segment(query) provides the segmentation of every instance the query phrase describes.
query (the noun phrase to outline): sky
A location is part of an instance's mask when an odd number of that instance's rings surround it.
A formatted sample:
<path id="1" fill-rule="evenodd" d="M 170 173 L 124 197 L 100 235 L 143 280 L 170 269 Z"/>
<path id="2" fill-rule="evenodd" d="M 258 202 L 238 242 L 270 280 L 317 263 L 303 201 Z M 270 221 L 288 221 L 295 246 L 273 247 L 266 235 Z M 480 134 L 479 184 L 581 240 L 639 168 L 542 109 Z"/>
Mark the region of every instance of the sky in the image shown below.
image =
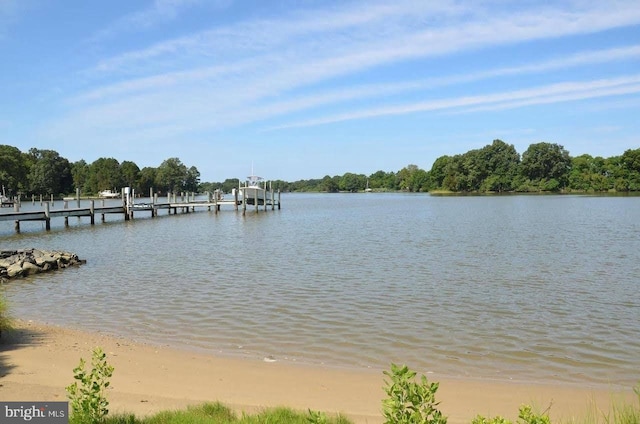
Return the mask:
<path id="1" fill-rule="evenodd" d="M 245 177 L 253 172 L 266 178 L 292 181 L 355 173 L 369 175 L 379 170 L 395 173 L 410 163 L 428 171 L 437 157 L 464 153 L 500 139 L 514 146 L 521 155 L 532 143 L 547 142 L 563 145 L 573 157 L 583 154 L 610 157 L 640 147 L 640 0 L 489 1 L 421 0 L 410 1 L 222 0 L 0 0 L 0 142 L 27 152 L 30 148 L 54 150 L 72 162 L 84 159 L 88 164 L 102 157 L 154 167 L 173 156 L 200 171 L 202 182 Z"/>

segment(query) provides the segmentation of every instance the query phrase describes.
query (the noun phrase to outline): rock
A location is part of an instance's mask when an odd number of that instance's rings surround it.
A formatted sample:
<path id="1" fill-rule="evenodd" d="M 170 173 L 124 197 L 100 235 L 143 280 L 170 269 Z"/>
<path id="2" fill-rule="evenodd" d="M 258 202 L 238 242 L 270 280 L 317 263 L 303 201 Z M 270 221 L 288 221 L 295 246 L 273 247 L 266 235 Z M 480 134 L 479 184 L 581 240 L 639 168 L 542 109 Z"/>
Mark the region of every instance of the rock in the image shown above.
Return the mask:
<path id="1" fill-rule="evenodd" d="M 27 275 L 34 274 L 42 272 L 42 269 L 37 265 L 28 261 L 25 261 L 22 266 L 23 275 Z"/>
<path id="2" fill-rule="evenodd" d="M 8 278 L 12 278 L 20 276 L 22 276 L 23 272 L 22 265 L 18 262 L 11 264 L 10 266 L 6 268 Z"/>
<path id="3" fill-rule="evenodd" d="M 0 251 L 0 282 L 13 278 L 20 277 L 67 267 L 85 264 L 87 261 L 79 259 L 76 254 L 62 251 L 43 251 L 36 249 L 26 249 L 22 250 L 14 250 Z"/>

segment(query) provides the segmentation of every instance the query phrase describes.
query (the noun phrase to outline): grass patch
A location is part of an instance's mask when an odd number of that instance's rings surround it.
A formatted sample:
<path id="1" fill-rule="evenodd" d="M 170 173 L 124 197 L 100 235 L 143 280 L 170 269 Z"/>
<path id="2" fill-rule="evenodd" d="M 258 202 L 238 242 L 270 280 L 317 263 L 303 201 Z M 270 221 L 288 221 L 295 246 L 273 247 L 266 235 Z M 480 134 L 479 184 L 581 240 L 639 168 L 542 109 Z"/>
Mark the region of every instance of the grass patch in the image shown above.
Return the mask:
<path id="1" fill-rule="evenodd" d="M 304 413 L 287 408 L 271 408 L 252 415 L 244 414 L 239 416 L 226 406 L 217 401 L 216 403 L 205 403 L 201 405 L 190 407 L 185 410 L 169 411 L 164 411 L 145 418 L 138 418 L 133 415 L 125 414 L 109 416 L 102 421 L 103 424 L 226 424 L 325 424 L 353 424 L 350 420 L 341 416 L 329 417 L 322 413 L 311 411 Z"/>
<path id="2" fill-rule="evenodd" d="M 619 400 L 613 399 L 611 403 L 611 408 L 606 411 L 601 410 L 594 404 L 591 409 L 584 418 L 571 420 L 569 424 L 640 424 L 640 383 L 633 389 L 636 396 L 636 402 L 628 403 Z"/>

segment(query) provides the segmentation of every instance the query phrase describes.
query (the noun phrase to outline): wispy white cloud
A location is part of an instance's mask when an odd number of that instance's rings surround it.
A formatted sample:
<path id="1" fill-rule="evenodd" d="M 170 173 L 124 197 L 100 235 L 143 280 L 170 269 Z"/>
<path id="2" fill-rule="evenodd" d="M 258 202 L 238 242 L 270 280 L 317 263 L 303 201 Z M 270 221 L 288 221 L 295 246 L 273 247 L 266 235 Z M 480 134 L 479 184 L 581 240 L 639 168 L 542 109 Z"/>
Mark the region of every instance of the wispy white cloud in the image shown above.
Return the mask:
<path id="1" fill-rule="evenodd" d="M 492 48 L 560 37 L 591 33 L 640 23 L 640 10 L 634 1 L 620 2 L 614 7 L 596 3 L 568 3 L 563 5 L 492 8 L 496 3 L 432 2 L 354 3 L 329 9 L 292 12 L 279 18 L 251 20 L 156 43 L 144 49 L 129 51 L 103 59 L 83 74 L 93 85 L 67 99 L 68 115 L 53 123 L 48 130 L 58 136 L 99 131 L 103 134 L 146 137 L 217 129 L 258 122 L 270 130 L 314 126 L 349 120 L 443 110 L 469 113 L 490 108 L 515 108 L 529 105 L 637 93 L 638 81 L 603 79 L 544 85 L 532 88 L 437 99 L 431 90 L 499 77 L 529 74 L 622 61 L 638 61 L 640 45 L 617 46 L 540 59 L 527 63 L 451 75 L 435 72 L 425 65 L 422 79 L 410 79 L 405 75 L 383 71 L 410 62 L 456 57 L 485 48 Z M 136 20 L 155 24 L 196 3 L 175 0 L 162 6 L 157 2 L 146 12 L 123 18 L 124 28 Z M 423 97 L 424 101 L 400 101 L 397 96 L 408 93 Z M 358 83 L 360 76 L 375 74 L 375 83 Z M 282 125 L 262 122 L 270 118 L 278 118 Z M 362 104 L 375 98 L 377 106 L 369 107 Z M 313 112 L 312 117 L 300 118 L 302 112 Z M 333 107 L 335 112 L 320 111 L 321 107 Z M 105 84 L 100 81 L 118 81 Z"/>
<path id="2" fill-rule="evenodd" d="M 90 42 L 96 42 L 122 35 L 149 29 L 161 24 L 175 20 L 184 10 L 203 4 L 206 0 L 154 0 L 150 6 L 142 10 L 125 15 L 99 31 L 91 37 Z M 218 0 L 214 3 L 221 7 L 232 1 L 230 0 Z M 210 6 L 214 2 L 208 2 Z"/>
<path id="3" fill-rule="evenodd" d="M 532 105 L 556 103 L 626 94 L 635 94 L 640 92 L 640 74 L 620 78 L 599 80 L 584 82 L 569 82 L 558 84 L 553 84 L 534 88 L 481 95 L 441 99 L 432 101 L 408 103 L 401 105 L 360 110 L 347 113 L 292 123 L 271 128 L 273 130 L 314 126 L 359 119 L 365 119 L 377 117 L 409 114 L 445 110 L 460 109 L 465 113 L 481 111 L 514 108 Z"/>
<path id="4" fill-rule="evenodd" d="M 422 6 L 416 10 L 415 1 L 398 5 L 373 7 L 364 13 L 357 8 L 323 13 L 291 16 L 275 21 L 245 22 L 232 27 L 220 28 L 155 44 L 146 49 L 132 51 L 100 61 L 94 69 L 85 71 L 89 77 L 123 73 L 143 76 L 118 85 L 117 92 L 126 87 L 137 92 L 136 83 L 148 87 L 151 81 L 179 83 L 181 79 L 192 80 L 196 74 L 206 83 L 211 83 L 211 78 L 223 78 L 232 73 L 239 76 L 239 68 L 246 69 L 240 76 L 247 83 L 255 85 L 268 80 L 271 95 L 339 77 L 352 75 L 379 67 L 419 59 L 453 54 L 472 49 L 596 31 L 640 22 L 640 9 L 629 4 L 625 7 L 604 9 L 597 7 L 581 12 L 550 13 L 546 17 L 545 10 L 509 15 L 497 14 L 488 21 L 474 17 L 483 15 L 478 10 L 452 5 L 431 9 Z M 582 60 L 593 61 L 593 57 L 575 57 L 576 64 Z M 94 91 L 94 95 L 110 91 L 108 87 Z M 163 68 L 168 70 L 161 76 L 153 75 Z M 229 69 L 229 74 L 220 73 L 220 69 Z M 553 64 L 538 65 L 551 69 Z M 616 54 L 629 54 L 622 51 Z"/>

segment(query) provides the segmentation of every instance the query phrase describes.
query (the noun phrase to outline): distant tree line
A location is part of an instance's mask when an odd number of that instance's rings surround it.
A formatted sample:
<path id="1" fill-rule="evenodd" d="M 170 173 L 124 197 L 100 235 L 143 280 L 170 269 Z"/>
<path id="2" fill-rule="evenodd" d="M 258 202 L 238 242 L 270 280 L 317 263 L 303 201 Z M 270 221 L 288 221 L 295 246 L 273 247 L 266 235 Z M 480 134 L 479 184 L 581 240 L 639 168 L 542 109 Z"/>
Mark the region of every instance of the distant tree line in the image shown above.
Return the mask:
<path id="1" fill-rule="evenodd" d="M 347 173 L 341 176 L 326 176 L 322 179 L 302 180 L 291 183 L 279 182 L 281 188 L 287 191 L 359 192 L 368 187 L 375 191 L 433 192 L 438 191 L 459 193 L 544 192 L 627 192 L 640 191 L 640 148 L 626 150 L 622 155 L 608 158 L 596 157 L 586 154 L 574 157 L 561 145 L 543 142 L 531 144 L 521 156 L 513 146 L 500 140 L 494 140 L 490 145 L 453 156 L 446 155 L 437 158 L 428 172 L 415 165 L 409 165 L 397 172 L 378 171 L 370 175 Z"/>
<path id="2" fill-rule="evenodd" d="M 375 191 L 398 191 L 417 192 L 442 191 L 463 193 L 510 192 L 623 192 L 640 191 L 640 149 L 628 149 L 621 155 L 608 158 L 595 157 L 585 154 L 573 158 L 561 145 L 543 142 L 532 144 L 521 156 L 512 145 L 495 139 L 492 144 L 453 156 L 445 155 L 436 159 L 429 172 L 411 164 L 396 172 L 377 171 L 370 175 L 347 173 L 341 176 L 326 176 L 322 178 L 288 182 L 280 180 L 272 181 L 272 188 L 287 192 L 359 192 L 368 187 Z M 147 195 L 152 187 L 159 194 L 186 192 L 211 192 L 218 188 L 228 193 L 241 183 L 236 177 L 220 182 L 200 182 L 200 173 L 195 166 L 187 167 L 177 158 L 166 159 L 157 167 L 145 167 L 141 169 L 132 161 L 119 162 L 112 158 L 100 158 L 89 164 L 82 160 L 72 163 L 52 150 L 30 149 L 26 154 L 9 145 L 0 145 L 0 183 L 8 190 L 7 194 L 42 194 L 58 196 L 74 193 L 78 187 L 83 194 L 94 195 L 105 189 L 119 189 L 125 186 L 133 187 L 140 195 Z"/>
<path id="3" fill-rule="evenodd" d="M 21 152 L 18 148 L 7 145 L 0 145 L 0 183 L 9 195 L 21 194 L 25 195 L 38 194 L 61 196 L 74 193 L 78 187 L 84 195 L 95 195 L 104 190 L 117 190 L 126 186 L 132 187 L 138 193 L 146 195 L 152 187 L 158 193 L 198 191 L 200 183 L 200 174 L 196 167 L 187 167 L 177 158 L 166 159 L 157 167 L 145 167 L 141 169 L 134 162 L 128 161 L 119 162 L 112 158 L 100 158 L 89 164 L 82 160 L 72 163 L 57 152 L 52 150 L 31 149 L 26 153 Z"/>
<path id="4" fill-rule="evenodd" d="M 640 149 L 628 150 L 621 155 L 608 158 L 594 157 L 587 154 L 572 158 L 562 145 L 543 142 L 533 144 L 520 156 L 513 146 L 499 140 L 494 140 L 492 144 L 454 156 L 442 156 L 435 161 L 429 174 L 427 190 L 442 190 L 456 192 L 538 192 L 542 191 L 559 192 L 594 192 L 615 191 L 619 192 L 640 191 Z"/>

